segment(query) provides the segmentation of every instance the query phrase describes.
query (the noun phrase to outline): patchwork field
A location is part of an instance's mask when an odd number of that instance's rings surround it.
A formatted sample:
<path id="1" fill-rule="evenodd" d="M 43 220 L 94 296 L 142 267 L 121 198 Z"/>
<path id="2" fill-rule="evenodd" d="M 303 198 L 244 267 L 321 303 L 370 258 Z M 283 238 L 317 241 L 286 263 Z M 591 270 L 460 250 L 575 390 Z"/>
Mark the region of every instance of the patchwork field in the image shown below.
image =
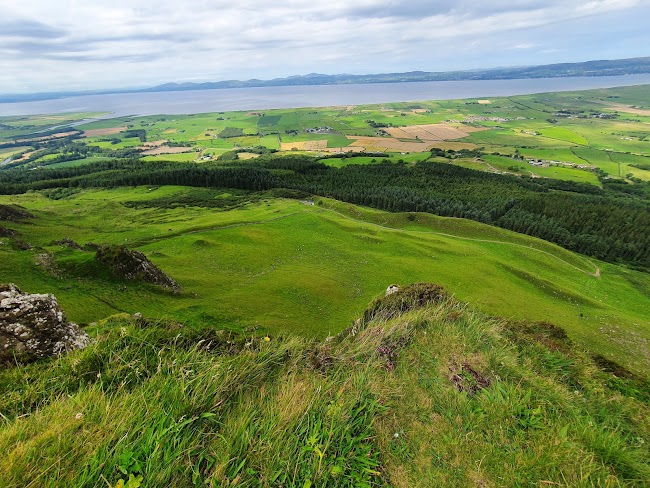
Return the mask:
<path id="1" fill-rule="evenodd" d="M 458 139 L 466 137 L 472 130 L 465 131 L 445 124 L 429 124 L 427 125 L 420 125 L 406 126 L 399 128 L 388 128 L 386 131 L 394 137 L 400 139 L 420 139 L 426 141 L 443 141 L 453 139 Z"/>
<path id="2" fill-rule="evenodd" d="M 172 154 L 176 154 L 180 153 L 193 152 L 194 150 L 193 148 L 185 147 L 169 147 L 160 145 L 151 149 L 147 149 L 141 152 L 144 155 L 149 155 Z"/>
<path id="3" fill-rule="evenodd" d="M 638 86 L 612 89 L 480 99 L 417 102 L 300 109 L 279 109 L 258 111 L 187 115 L 107 118 L 77 125 L 74 130 L 84 131 L 79 138 L 65 128 L 65 124 L 84 120 L 93 114 L 68 114 L 62 116 L 8 117 L 1 119 L 0 145 L 10 143 L 20 148 L 7 154 L 5 165 L 44 166 L 63 162 L 44 157 L 54 153 L 64 159 L 89 160 L 93 158 L 154 157 L 163 160 L 165 153 L 177 161 L 178 145 L 214 151 L 215 157 L 228 151 L 263 147 L 271 151 L 290 152 L 297 151 L 315 155 L 371 152 L 401 155 L 423 152 L 422 160 L 441 161 L 425 153 L 432 151 L 472 151 L 473 155 L 456 154 L 446 160 L 459 165 L 488 171 L 587 182 L 599 185 L 598 177 L 619 178 L 632 183 L 636 180 L 650 181 L 650 116 L 647 101 L 650 96 L 650 86 Z M 476 165 L 475 155 L 496 155 L 512 159 L 512 164 L 494 165 Z M 144 142 L 165 140 L 175 149 L 152 152 Z M 533 164 L 534 160 L 558 163 L 552 172 Z M 580 176 L 570 164 L 586 166 Z M 42 134 L 53 127 L 60 130 Z"/>
<path id="4" fill-rule="evenodd" d="M 4 355 L 0 373 L 0 486 L 103 486 L 125 488 L 168 486 L 316 487 L 451 486 L 646 486 L 650 475 L 650 246 L 650 86 L 582 92 L 483 99 L 87 120 L 100 114 L 2 118 L 0 131 L 0 283 L 14 283 L 26 293 L 53 293 L 69 316 L 93 339 L 85 349 L 27 363 L 24 356 Z M 5 332 L 24 326 L 5 322 Z"/>
<path id="5" fill-rule="evenodd" d="M 115 127 L 111 128 L 93 129 L 83 130 L 83 137 L 94 137 L 112 135 L 117 134 L 123 132 L 128 129 L 125 127 Z"/>

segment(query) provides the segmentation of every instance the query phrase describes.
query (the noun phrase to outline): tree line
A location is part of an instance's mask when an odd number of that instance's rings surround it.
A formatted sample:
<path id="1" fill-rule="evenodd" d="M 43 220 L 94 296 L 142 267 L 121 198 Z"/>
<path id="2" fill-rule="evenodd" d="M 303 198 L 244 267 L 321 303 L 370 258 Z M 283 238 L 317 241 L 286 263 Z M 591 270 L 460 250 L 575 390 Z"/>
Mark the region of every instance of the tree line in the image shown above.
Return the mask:
<path id="1" fill-rule="evenodd" d="M 0 194 L 11 194 L 51 188 L 80 188 L 148 185 L 179 185 L 201 187 L 227 187 L 254 191 L 287 188 L 389 211 L 427 212 L 443 216 L 466 218 L 544 239 L 580 253 L 613 262 L 623 262 L 650 270 L 650 203 L 646 192 L 630 193 L 616 185 L 599 188 L 593 185 L 550 179 L 537 179 L 487 173 L 441 163 L 354 165 L 338 168 L 329 167 L 309 157 L 297 155 L 280 157 L 269 155 L 243 162 L 237 160 L 200 164 L 130 160 L 115 160 L 68 168 L 57 168 L 28 171 L 17 169 L 0 172 Z"/>

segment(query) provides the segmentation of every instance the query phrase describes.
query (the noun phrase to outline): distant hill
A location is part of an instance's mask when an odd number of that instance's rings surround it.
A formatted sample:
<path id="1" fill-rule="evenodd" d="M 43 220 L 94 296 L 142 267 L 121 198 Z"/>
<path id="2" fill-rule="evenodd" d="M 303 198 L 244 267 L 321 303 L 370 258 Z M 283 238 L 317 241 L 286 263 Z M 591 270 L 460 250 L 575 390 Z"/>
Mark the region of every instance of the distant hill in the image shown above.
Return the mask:
<path id="1" fill-rule="evenodd" d="M 573 63 L 564 63 L 536 66 L 514 67 L 441 72 L 416 71 L 401 73 L 367 74 L 363 75 L 343 74 L 332 75 L 313 73 L 266 80 L 254 79 L 196 83 L 191 82 L 177 83 L 167 83 L 144 89 L 122 89 L 75 92 L 59 92 L 28 94 L 0 95 L 0 103 L 21 102 L 65 98 L 75 96 L 124 93 L 183 91 L 234 88 L 285 86 L 328 85 L 382 83 L 477 80 L 499 80 L 510 79 L 609 76 L 650 73 L 650 57 L 633 58 L 614 60 L 601 60 Z"/>
<path id="2" fill-rule="evenodd" d="M 632 74 L 650 73 L 650 57 L 617 60 L 604 60 L 575 63 L 565 63 L 539 66 L 496 68 L 481 70 L 472 70 L 441 72 L 414 71 L 410 72 L 359 75 L 345 74 L 330 75 L 314 73 L 301 76 L 293 76 L 268 80 L 253 79 L 244 81 L 234 80 L 199 83 L 169 83 L 142 90 L 149 92 L 194 90 L 209 89 L 278 86 L 323 85 L 413 82 L 440 81 L 516 79 L 529 78 L 544 78 L 586 76 L 610 76 Z"/>

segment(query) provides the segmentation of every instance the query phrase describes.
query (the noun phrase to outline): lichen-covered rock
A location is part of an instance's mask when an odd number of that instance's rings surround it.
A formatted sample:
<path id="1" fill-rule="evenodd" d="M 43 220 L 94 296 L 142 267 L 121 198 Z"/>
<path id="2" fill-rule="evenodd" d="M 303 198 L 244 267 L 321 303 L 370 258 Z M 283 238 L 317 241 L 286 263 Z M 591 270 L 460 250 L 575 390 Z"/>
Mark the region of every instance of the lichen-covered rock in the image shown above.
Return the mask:
<path id="1" fill-rule="evenodd" d="M 0 284 L 0 364 L 5 364 L 17 358 L 23 361 L 29 361 L 41 358 L 60 355 L 71 350 L 85 348 L 92 340 L 78 325 L 67 321 L 65 314 L 54 296 L 49 294 L 29 294 L 21 292 L 19 288 L 12 284 Z"/>
<path id="2" fill-rule="evenodd" d="M 180 292 L 180 287 L 178 283 L 153 264 L 143 253 L 131 250 L 123 246 L 97 246 L 96 259 L 111 269 L 114 275 L 121 279 L 130 280 L 140 280 L 167 288 L 175 292 Z"/>
<path id="3" fill-rule="evenodd" d="M 395 284 L 390 284 L 392 285 L 389 285 L 385 293 L 386 296 L 390 295 L 399 291 L 400 289 L 400 287 L 399 286 Z"/>

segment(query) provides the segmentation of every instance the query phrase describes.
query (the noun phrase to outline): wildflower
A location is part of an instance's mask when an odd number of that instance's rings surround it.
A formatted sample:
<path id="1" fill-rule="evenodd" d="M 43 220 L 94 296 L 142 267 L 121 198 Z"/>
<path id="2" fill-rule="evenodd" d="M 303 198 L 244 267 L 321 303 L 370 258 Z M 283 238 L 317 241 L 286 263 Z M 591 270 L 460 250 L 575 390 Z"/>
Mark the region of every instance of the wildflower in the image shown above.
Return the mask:
<path id="1" fill-rule="evenodd" d="M 394 438 L 399 438 L 399 433 L 397 432 L 394 433 Z"/>
<path id="2" fill-rule="evenodd" d="M 265 336 L 264 339 L 264 341 L 269 342 L 271 340 L 269 336 Z"/>

